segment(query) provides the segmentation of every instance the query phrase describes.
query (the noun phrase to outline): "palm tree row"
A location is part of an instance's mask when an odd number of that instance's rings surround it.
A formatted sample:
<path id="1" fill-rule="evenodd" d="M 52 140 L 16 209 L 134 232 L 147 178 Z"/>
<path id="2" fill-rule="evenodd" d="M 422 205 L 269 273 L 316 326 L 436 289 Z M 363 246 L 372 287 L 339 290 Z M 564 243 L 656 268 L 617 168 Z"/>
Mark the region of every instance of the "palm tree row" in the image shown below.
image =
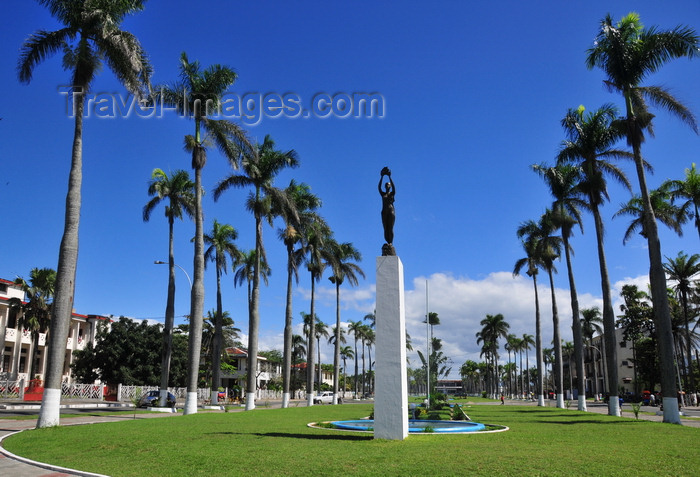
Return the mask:
<path id="1" fill-rule="evenodd" d="M 515 273 L 525 266 L 535 282 L 536 300 L 536 331 L 540 332 L 536 277 L 537 269 L 548 270 L 552 288 L 554 331 L 554 352 L 556 387 L 561 391 L 561 341 L 558 337 L 558 321 L 554 301 L 551 260 L 559 257 L 562 245 L 566 255 L 573 317 L 574 348 L 579 396 L 579 409 L 584 409 L 583 333 L 580 326 L 578 304 L 569 251 L 569 240 L 574 225 L 581 225 L 580 209 L 592 212 L 595 225 L 603 301 L 604 352 L 607 363 L 607 382 L 610 395 L 609 414 L 619 416 L 615 323 L 604 246 L 604 226 L 600 208 L 608 198 L 607 179 L 613 179 L 631 191 L 631 185 L 623 171 L 611 161 L 625 159 L 633 160 L 639 183 L 640 194 L 622 207 L 618 215 L 637 216 L 628 229 L 625 241 L 637 230 L 648 240 L 651 286 L 664 397 L 664 422 L 679 423 L 676 393 L 671 315 L 666 290 L 666 274 L 663 266 L 656 219 L 680 232 L 679 224 L 689 218 L 689 208 L 695 210 L 698 182 L 694 168 L 686 172 L 687 181 L 671 181 L 651 193 L 647 186 L 645 172 L 650 166 L 642 159 L 641 150 L 645 132 L 651 134 L 653 116 L 649 111 L 648 103 L 664 108 L 698 131 L 693 114 L 664 88 L 656 86 L 641 86 L 642 80 L 673 58 L 699 56 L 699 38 L 691 28 L 682 27 L 660 32 L 656 27 L 645 29 L 636 13 L 631 13 L 615 24 L 609 14 L 603 21 L 594 45 L 587 53 L 586 63 L 589 68 L 600 67 L 607 76 L 605 83 L 609 90 L 623 94 L 625 113 L 621 116 L 613 105 L 608 104 L 588 113 L 583 106 L 568 111 L 561 124 L 566 134 L 554 167 L 543 165 L 533 167 L 546 181 L 554 198 L 552 207 L 538 223 L 531 221 L 520 226 L 518 232 L 528 257 L 516 263 Z M 561 246 L 542 245 L 555 230 L 561 230 Z M 541 378 L 541 345 L 537 345 L 538 382 Z M 622 139 L 626 140 L 631 152 L 614 147 Z M 679 198 L 686 201 L 681 207 L 674 207 L 668 202 Z"/>
<path id="2" fill-rule="evenodd" d="M 52 330 L 47 356 L 46 388 L 37 427 L 56 426 L 59 422 L 60 385 L 65 355 L 64 346 L 69 328 L 77 264 L 78 234 L 81 200 L 83 117 L 85 99 L 104 61 L 127 89 L 138 97 L 161 102 L 194 122 L 193 134 L 184 137 L 185 149 L 191 154 L 194 182 L 178 171 L 170 177 L 160 169 L 155 170 L 148 191 L 153 198 L 144 210 L 144 220 L 148 220 L 153 209 L 162 200 L 169 199 L 166 214 L 170 227 L 168 296 L 163 340 L 161 388 L 167 387 L 174 315 L 174 262 L 172 246 L 172 226 L 175 218 L 181 218 L 183 212 L 194 217 L 195 223 L 193 273 L 189 319 L 189 365 L 185 414 L 195 413 L 202 334 L 204 297 L 205 238 L 202 205 L 202 173 L 210 148 L 216 147 L 234 169 L 242 168 L 243 174 L 234 174 L 217 185 L 215 197 L 230 187 L 254 187 L 247 204 L 256 219 L 255 250 L 251 292 L 249 298 L 249 356 L 257 356 L 259 288 L 265 257 L 262 235 L 262 219 L 271 223 L 275 216 L 290 217 L 298 223 L 297 210 L 289 204 L 293 198 L 272 186 L 273 177 L 284 167 L 294 167 L 298 162 L 294 151 L 282 152 L 275 150 L 269 135 L 261 145 L 252 145 L 242 128 L 230 121 L 214 119 L 211 114 L 220 107 L 222 96 L 238 77 L 231 67 L 216 64 L 203 68 L 183 52 L 180 59 L 180 77 L 178 81 L 151 89 L 150 80 L 152 69 L 145 52 L 134 35 L 119 28 L 124 18 L 144 9 L 143 0 L 119 2 L 66 2 L 58 0 L 39 0 L 62 25 L 62 29 L 52 32 L 39 30 L 28 37 L 21 49 L 17 70 L 21 82 L 30 83 L 36 65 L 59 51 L 63 52 L 63 66 L 71 72 L 75 127 L 65 217 L 65 226 L 59 253 L 54 302 L 51 313 Z M 214 243 L 216 239 L 211 237 L 210 256 L 216 263 L 218 281 L 226 268 L 221 258 L 230 252 Z M 254 408 L 255 373 L 249 373 L 247 409 Z M 218 331 L 222 314 L 219 290 L 215 322 Z M 219 348 L 221 340 L 217 338 L 214 348 Z"/>

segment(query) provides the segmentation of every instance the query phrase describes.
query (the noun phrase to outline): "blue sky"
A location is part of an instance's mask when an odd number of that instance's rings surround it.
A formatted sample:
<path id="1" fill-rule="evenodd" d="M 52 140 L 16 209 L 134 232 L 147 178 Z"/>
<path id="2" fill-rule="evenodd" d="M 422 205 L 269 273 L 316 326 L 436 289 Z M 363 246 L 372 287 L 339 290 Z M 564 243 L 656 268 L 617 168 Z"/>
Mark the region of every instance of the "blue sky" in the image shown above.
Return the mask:
<path id="1" fill-rule="evenodd" d="M 138 36 L 155 66 L 154 83 L 174 81 L 181 51 L 205 65 L 220 63 L 234 67 L 239 76 L 230 93 L 295 93 L 306 109 L 317 94 L 380 93 L 386 103 L 383 118 L 264 118 L 246 131 L 257 141 L 270 133 L 280 149 L 296 149 L 302 162 L 298 169 L 280 174 L 277 184 L 285 187 L 291 178 L 307 183 L 323 201 L 322 212 L 340 241 L 350 241 L 362 252 L 365 277 L 356 288 L 342 287 L 342 321 L 359 320 L 374 307 L 375 260 L 383 241 L 377 184 L 382 166 L 390 166 L 397 189 L 395 247 L 404 264 L 408 329 L 417 347 L 424 346 L 425 287 L 429 283 L 429 309 L 438 313 L 443 324 L 436 330 L 457 370 L 466 359 L 480 360 L 474 335 L 486 314 L 502 313 L 516 335 L 534 334 L 534 306 L 531 280 L 511 277 L 514 263 L 524 254 L 514 232 L 521 221 L 538 218 L 551 200 L 544 185 L 528 166 L 552 161 L 564 136 L 559 122 L 568 109 L 582 104 L 591 109 L 620 99 L 603 88 L 601 71 L 585 69 L 584 58 L 606 13 L 617 19 L 632 10 L 639 12 L 644 24 L 670 28 L 683 23 L 700 30 L 700 3 L 694 1 L 557 2 L 546 7 L 529 2 L 355 2 L 335 5 L 324 2 L 197 2 L 149 0 L 145 11 L 124 21 L 123 28 Z M 163 321 L 168 269 L 152 262 L 167 259 L 167 224 L 160 208 L 146 224 L 140 218 L 152 169 L 189 169 L 190 159 L 182 149 L 182 136 L 192 133 L 192 123 L 174 115 L 145 119 L 132 115 L 110 119 L 92 117 L 85 122 L 83 203 L 75 307 L 78 313 L 122 315 Z M 0 27 L 0 83 L 5 93 L 0 107 L 2 155 L 0 185 L 5 206 L 5 245 L 0 253 L 0 278 L 27 276 L 32 267 L 55 267 L 62 228 L 73 124 L 58 88 L 69 80 L 58 55 L 38 66 L 30 86 L 18 84 L 15 68 L 19 48 L 30 32 L 60 27 L 37 2 L 18 2 Z M 665 112 L 657 112 L 655 138 L 649 138 L 642 152 L 656 170 L 648 181 L 653 188 L 667 178 L 682 178 L 685 169 L 698 160 L 699 137 Z M 611 202 L 602 209 L 607 222 L 606 249 L 611 280 L 618 290 L 624 282 L 645 286 L 649 260 L 644 239 L 636 237 L 623 247 L 621 239 L 629 221 L 610 217 L 630 195 L 611 185 Z M 212 153 L 204 170 L 206 230 L 215 218 L 238 229 L 241 249 L 253 248 L 254 218 L 243 208 L 247 191 L 231 190 L 214 203 L 211 190 L 231 170 L 222 156 Z M 273 275 L 261 294 L 260 348 L 281 348 L 285 293 L 284 249 L 269 226 L 263 232 Z M 601 304 L 593 221 L 586 216 L 583 233 L 574 238 L 576 280 L 584 308 Z M 699 62 L 673 61 L 647 82 L 665 85 L 700 115 Z M 244 333 L 248 330 L 244 288 L 234 288 L 232 274 L 224 278 L 224 305 Z M 682 239 L 661 228 L 663 255 L 698 252 L 698 236 L 688 224 Z M 176 262 L 191 274 L 193 223 L 176 223 Z M 563 337 L 571 340 L 568 288 L 562 262 L 556 281 Z M 325 275 L 319 285 L 319 317 L 328 324 L 335 320 L 334 291 Z M 309 311 L 309 276 L 303 273 L 294 295 L 295 323 L 300 333 L 300 311 Z M 123 97 L 124 91 L 106 68 L 94 83 L 93 92 Z M 189 296 L 186 278 L 178 272 L 177 316 L 189 313 Z M 215 307 L 215 273 L 212 266 L 206 271 L 206 311 Z M 541 287 L 545 343 L 552 334 L 547 287 Z M 637 190 L 632 164 L 622 165 Z M 330 347 L 323 346 L 324 362 L 331 360 Z"/>

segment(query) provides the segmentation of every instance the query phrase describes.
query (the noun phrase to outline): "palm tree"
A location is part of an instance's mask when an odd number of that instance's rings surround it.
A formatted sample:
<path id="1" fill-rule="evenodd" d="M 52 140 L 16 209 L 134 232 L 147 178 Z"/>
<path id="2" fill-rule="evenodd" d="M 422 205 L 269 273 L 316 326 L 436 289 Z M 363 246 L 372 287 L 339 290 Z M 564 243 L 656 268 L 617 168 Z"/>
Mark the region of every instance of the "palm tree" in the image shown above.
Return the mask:
<path id="1" fill-rule="evenodd" d="M 56 31 L 39 30 L 29 36 L 25 41 L 20 51 L 17 70 L 20 82 L 27 84 L 31 81 L 35 67 L 41 62 L 59 51 L 63 52 L 63 67 L 72 71 L 71 86 L 75 123 L 63 234 L 59 250 L 54 303 L 51 313 L 52 328 L 48 343 L 47 368 L 42 405 L 37 424 L 39 428 L 59 425 L 59 414 L 62 376 L 65 358 L 65 345 L 70 327 L 77 262 L 81 199 L 83 123 L 85 100 L 95 78 L 105 62 L 124 86 L 131 92 L 140 96 L 144 85 L 149 83 L 151 68 L 144 51 L 134 35 L 119 28 L 124 17 L 140 11 L 144 8 L 142 0 L 134 0 L 118 2 L 70 2 L 59 0 L 41 0 L 41 2 L 64 27 Z"/>
<path id="2" fill-rule="evenodd" d="M 488 357 L 486 358 L 491 360 L 493 375 L 491 394 L 494 398 L 498 391 L 497 387 L 498 383 L 498 377 L 497 373 L 498 365 L 498 342 L 499 338 L 506 338 L 509 326 L 501 313 L 496 315 L 487 315 L 480 323 L 482 330 L 477 333 L 477 344 L 484 343 L 481 353 Z"/>
<path id="3" fill-rule="evenodd" d="M 553 324 L 554 358 L 553 366 L 554 382 L 556 390 L 556 399 L 557 407 L 564 408 L 563 360 L 562 353 L 558 312 L 553 275 L 556 270 L 554 262 L 561 254 L 562 241 L 561 237 L 552 235 L 556 227 L 556 223 L 555 214 L 551 210 L 547 209 L 540 220 L 540 230 L 542 234 L 540 237 L 541 257 L 549 278 L 551 295 Z"/>
<path id="4" fill-rule="evenodd" d="M 681 25 L 672 30 L 661 31 L 655 27 L 644 28 L 637 13 L 630 13 L 615 25 L 610 15 L 601 21 L 601 28 L 593 47 L 589 49 L 586 64 L 588 68 L 599 67 L 607 74 L 605 83 L 610 90 L 621 93 L 624 99 L 626 112 L 625 122 L 627 143 L 632 147 L 644 210 L 645 230 L 647 235 L 650 270 L 649 275 L 654 306 L 664 400 L 663 422 L 680 424 L 674 365 L 673 340 L 670 307 L 666 293 L 666 281 L 656 221 L 647 185 L 641 149 L 645 128 L 651 133 L 652 114 L 648 112 L 647 101 L 666 109 L 686 123 L 697 133 L 698 129 L 693 114 L 664 87 L 654 86 L 641 86 L 642 81 L 672 59 L 686 57 L 691 58 L 700 56 L 700 39 L 693 29 Z"/>
<path id="5" fill-rule="evenodd" d="M 363 322 L 359 320 L 357 321 L 350 321 L 348 325 L 348 332 L 353 334 L 354 338 L 355 345 L 354 354 L 355 361 L 354 374 L 354 398 L 357 399 L 358 389 L 358 360 L 359 356 L 358 353 L 357 346 L 362 330 Z"/>
<path id="6" fill-rule="evenodd" d="M 221 106 L 221 97 L 237 78 L 237 74 L 229 67 L 217 64 L 210 66 L 203 71 L 198 61 L 191 62 L 183 51 L 180 60 L 180 80 L 170 86 L 159 86 L 156 97 L 165 105 L 175 108 L 180 115 L 190 118 L 194 121 L 194 135 L 185 135 L 185 149 L 192 154 L 192 167 L 195 172 L 195 226 L 193 271 L 193 279 L 191 295 L 190 324 L 188 355 L 188 385 L 184 414 L 193 414 L 197 412 L 197 384 L 203 320 L 204 292 L 204 240 L 202 198 L 202 171 L 206 163 L 208 146 L 212 143 L 216 146 L 234 168 L 238 167 L 240 154 L 255 154 L 244 132 L 240 127 L 228 120 L 215 120 L 207 117 Z"/>
<path id="7" fill-rule="evenodd" d="M 190 179 L 189 174 L 183 170 L 177 170 L 169 177 L 163 170 L 156 168 L 152 173 L 148 189 L 148 195 L 152 197 L 143 209 L 143 221 L 148 222 L 153 211 L 161 202 L 167 199 L 168 203 L 165 207 L 165 215 L 168 220 L 169 232 L 169 252 L 168 257 L 169 273 L 165 321 L 163 333 L 162 363 L 161 367 L 160 400 L 161 408 L 166 406 L 168 385 L 172 352 L 172 337 L 175 313 L 175 290 L 174 231 L 174 222 L 176 218 L 181 219 L 184 213 L 191 218 L 194 214 L 194 184 Z"/>
<path id="8" fill-rule="evenodd" d="M 686 356 L 684 360 L 686 365 L 686 380 L 685 385 L 686 389 L 691 389 L 690 382 L 692 355 L 692 348 L 689 324 L 691 318 L 689 298 L 695 293 L 695 286 L 693 279 L 700 271 L 700 254 L 694 254 L 689 257 L 685 252 L 679 252 L 677 257 L 673 259 L 666 257 L 667 262 L 664 265 L 664 270 L 668 274 L 668 278 L 677 284 L 673 287 L 677 297 L 680 301 L 683 313 L 685 332 Z"/>
<path id="9" fill-rule="evenodd" d="M 317 377 L 318 387 L 318 392 L 321 393 L 321 386 L 323 382 L 322 377 L 321 354 L 320 350 L 320 346 L 321 338 L 326 338 L 326 339 L 330 336 L 329 334 L 327 325 L 323 322 L 317 317 L 316 318 L 314 328 L 315 337 L 316 341 L 317 355 L 317 361 L 318 373 Z"/>
<path id="10" fill-rule="evenodd" d="M 234 272 L 234 286 L 239 287 L 245 282 L 247 286 L 247 303 L 250 310 L 250 304 L 252 300 L 252 288 L 254 277 L 255 264 L 257 261 L 257 256 L 256 251 L 253 249 L 246 252 L 241 252 L 240 259 Z M 271 270 L 264 259 L 260 261 L 261 277 L 266 286 L 269 282 L 268 279 L 271 274 Z"/>
<path id="11" fill-rule="evenodd" d="M 340 351 L 340 356 L 343 362 L 343 384 L 344 382 L 343 391 L 343 400 L 345 397 L 345 392 L 347 385 L 347 374 L 346 359 L 352 359 L 355 355 L 353 351 L 351 346 L 348 345 L 341 348 Z"/>
<path id="12" fill-rule="evenodd" d="M 304 229 L 318 217 L 313 212 L 321 206 L 321 200 L 310 191 L 310 187 L 305 183 L 297 184 L 293 179 L 285 190 L 293 210 L 286 208 L 281 209 L 276 215 L 280 215 L 284 220 L 285 228 L 277 233 L 285 245 L 287 252 L 287 277 L 283 363 L 283 397 L 282 408 L 288 408 L 290 396 L 292 340 L 293 330 L 292 287 L 294 278 L 298 283 L 298 270 L 302 257 L 295 248 L 296 244 L 300 243 L 304 235 Z"/>
<path id="13" fill-rule="evenodd" d="M 569 341 L 565 341 L 561 347 L 563 355 L 567 357 L 569 372 L 569 389 L 573 394 L 573 369 L 571 359 L 575 352 L 573 343 Z"/>
<path id="14" fill-rule="evenodd" d="M 601 326 L 603 322 L 600 311 L 596 306 L 595 308 L 583 309 L 581 311 L 581 317 L 580 319 L 582 331 L 582 336 L 584 341 L 588 347 L 592 347 L 592 340 L 593 336 L 602 334 L 603 330 Z M 595 388 L 594 392 L 597 400 L 597 395 L 600 394 L 598 380 L 595 356 L 593 353 L 593 363 Z M 605 366 L 606 361 L 601 352 L 601 361 L 603 366 Z M 603 382 L 605 382 L 605 378 L 603 375 Z"/>
<path id="15" fill-rule="evenodd" d="M 693 216 L 695 219 L 695 226 L 700 236 L 700 175 L 696 169 L 696 164 L 692 163 L 691 169 L 685 168 L 685 180 L 671 180 L 663 182 L 662 187 L 669 190 L 672 200 L 679 199 L 683 199 L 686 201 L 680 206 L 687 216 Z"/>
<path id="16" fill-rule="evenodd" d="M 611 177 L 628 189 L 631 189 L 628 179 L 621 170 L 606 159 L 630 158 L 629 152 L 613 149 L 614 144 L 622 137 L 622 130 L 615 121 L 617 109 L 610 105 L 605 105 L 597 110 L 586 114 L 583 105 L 576 109 L 569 109 L 561 124 L 568 138 L 562 144 L 558 157 L 559 163 L 572 163 L 578 165 L 583 173 L 578 188 L 588 202 L 588 208 L 593 214 L 596 233 L 603 300 L 603 317 L 605 332 L 605 344 L 608 363 L 608 387 L 611 394 L 609 402 L 609 415 L 620 416 L 617 383 L 617 358 L 615 334 L 615 318 L 613 310 L 609 278 L 604 248 L 604 227 L 599 208 L 608 197 L 605 175 Z"/>
<path id="17" fill-rule="evenodd" d="M 31 342 L 27 370 L 30 381 L 34 376 L 34 366 L 38 350 L 39 338 L 40 333 L 45 333 L 49 327 L 50 314 L 55 291 L 56 273 L 52 268 L 33 268 L 30 272 L 29 283 L 19 276 L 14 283 L 19 286 L 25 295 L 25 302 L 17 298 L 10 298 L 8 302 L 10 307 L 15 309 L 21 313 L 18 327 L 30 331 Z"/>
<path id="18" fill-rule="evenodd" d="M 266 260 L 265 250 L 262 235 L 263 230 L 262 225 L 263 219 L 267 219 L 271 225 L 273 218 L 272 210 L 276 208 L 283 208 L 291 202 L 284 190 L 274 187 L 273 182 L 278 173 L 288 167 L 297 167 L 299 163 L 297 154 L 293 149 L 285 152 L 275 149 L 275 144 L 271 137 L 266 135 L 262 144 L 258 144 L 253 153 L 245 156 L 242 161 L 242 174 L 232 174 L 218 183 L 214 191 L 214 197 L 217 201 L 221 193 L 232 187 L 240 188 L 249 187 L 254 189 L 247 199 L 246 208 L 253 213 L 255 221 L 255 241 L 256 260 L 254 265 L 252 294 L 249 311 L 249 335 L 248 350 L 249 356 L 256 356 L 258 351 L 259 315 L 259 299 L 261 264 L 261 260 Z M 255 373 L 248 373 L 247 380 L 247 387 L 246 410 L 252 410 L 255 406 L 254 400 L 257 383 Z"/>
<path id="19" fill-rule="evenodd" d="M 293 334 L 292 338 L 291 347 L 291 361 L 292 365 L 296 365 L 301 358 L 306 356 L 306 350 L 305 341 L 304 337 L 299 335 Z M 294 388 L 290 383 L 290 393 L 293 394 L 296 388 Z M 296 381 L 296 377 L 295 379 L 292 381 Z"/>
<path id="20" fill-rule="evenodd" d="M 318 216 L 304 231 L 304 235 L 302 241 L 303 247 L 301 252 L 310 275 L 311 283 L 310 316 L 315 316 L 315 285 L 320 279 L 327 263 L 332 259 L 325 244 L 332 236 L 330 229 L 324 220 Z M 309 359 L 309 365 L 307 368 L 307 406 L 313 406 L 314 370 L 314 350 L 315 322 L 311 320 L 309 326 L 310 330 L 308 335 L 309 339 L 308 345 Z"/>
<path id="21" fill-rule="evenodd" d="M 364 336 L 364 344 L 367 348 L 368 358 L 367 390 L 367 392 L 373 394 L 374 392 L 374 378 L 372 354 L 372 347 L 376 340 L 376 335 L 374 330 L 371 326 L 365 325 Z"/>
<path id="22" fill-rule="evenodd" d="M 685 208 L 674 206 L 671 201 L 671 194 L 667 189 L 668 185 L 665 183 L 658 189 L 649 191 L 649 195 L 656 219 L 660 222 L 668 227 L 682 237 L 682 230 L 681 226 L 690 219 Z M 624 215 L 634 217 L 627 229 L 623 239 L 623 245 L 638 232 L 647 239 L 647 234 L 644 227 L 644 216 L 643 201 L 640 196 L 634 195 L 628 202 L 620 205 L 620 210 L 613 215 L 613 218 Z"/>
<path id="23" fill-rule="evenodd" d="M 214 326 L 215 324 L 212 357 L 212 378 L 211 403 L 215 406 L 218 402 L 218 389 L 220 382 L 222 346 L 223 338 L 222 334 L 223 320 L 223 312 L 221 288 L 221 273 L 227 273 L 227 255 L 231 260 L 234 269 L 241 257 L 241 253 L 233 242 L 237 237 L 237 232 L 230 224 L 221 224 L 214 219 L 212 230 L 209 234 L 204 234 L 204 243 L 209 246 L 204 252 L 205 263 L 211 261 L 215 263 L 216 269 L 217 295 L 217 305 Z"/>
<path id="24" fill-rule="evenodd" d="M 526 253 L 526 257 L 519 259 L 514 266 L 513 275 L 518 276 L 522 267 L 527 267 L 527 275 L 532 277 L 533 281 L 535 296 L 535 343 L 537 370 L 537 382 L 536 389 L 538 402 L 538 406 L 545 406 L 544 397 L 542 359 L 542 346 L 541 325 L 537 279 L 538 269 L 544 269 L 545 263 L 542 254 L 544 248 L 540 245 L 542 232 L 538 223 L 532 220 L 529 220 L 520 224 L 516 232 Z"/>
<path id="25" fill-rule="evenodd" d="M 511 352 L 513 352 L 514 358 L 517 350 L 519 340 L 515 334 L 511 334 L 509 333 L 506 337 L 506 341 L 505 348 L 508 353 L 508 363 L 511 363 Z M 508 384 L 510 397 L 513 398 L 515 394 L 513 388 L 513 376 L 509 371 L 508 378 Z M 517 366 L 515 370 L 517 374 Z"/>
<path id="26" fill-rule="evenodd" d="M 561 229 L 561 234 L 567 267 L 573 323 L 573 329 L 576 367 L 579 371 L 577 375 L 578 399 L 578 411 L 586 411 L 585 390 L 584 361 L 583 347 L 579 319 L 579 302 L 574 278 L 569 240 L 576 225 L 583 231 L 580 209 L 587 209 L 586 203 L 578 195 L 577 187 L 581 173 L 578 167 L 561 163 L 551 168 L 542 164 L 532 166 L 533 170 L 541 176 L 549 188 L 554 200 L 552 206 L 553 213 L 551 217 L 555 225 Z"/>
<path id="27" fill-rule="evenodd" d="M 522 337 L 522 345 L 523 349 L 526 353 L 526 360 L 527 382 L 527 392 L 528 398 L 530 393 L 530 384 L 531 380 L 530 378 L 529 355 L 529 351 L 531 348 L 531 346 L 535 344 L 534 338 L 531 334 L 524 333 Z"/>
<path id="28" fill-rule="evenodd" d="M 346 280 L 352 286 L 357 286 L 359 282 L 357 276 L 365 277 L 363 270 L 355 262 L 360 262 L 362 258 L 360 253 L 350 242 L 342 243 L 331 240 L 328 244 L 332 257 L 331 266 L 332 274 L 328 279 L 335 285 L 336 291 L 336 318 L 334 352 L 334 373 L 333 396 L 333 404 L 337 404 L 339 375 L 341 319 L 340 312 L 340 287 Z"/>

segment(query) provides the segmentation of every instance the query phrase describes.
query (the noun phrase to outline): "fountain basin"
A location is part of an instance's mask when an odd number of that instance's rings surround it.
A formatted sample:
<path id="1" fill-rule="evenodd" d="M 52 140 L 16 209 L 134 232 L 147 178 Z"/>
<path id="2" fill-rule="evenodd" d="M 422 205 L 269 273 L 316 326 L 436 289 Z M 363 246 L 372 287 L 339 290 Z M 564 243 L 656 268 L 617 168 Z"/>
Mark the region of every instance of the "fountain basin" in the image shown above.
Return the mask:
<path id="1" fill-rule="evenodd" d="M 439 433 L 455 433 L 476 432 L 485 430 L 485 424 L 468 421 L 423 420 L 417 420 L 409 419 L 409 433 L 425 433 L 428 428 L 428 432 Z M 331 421 L 333 425 L 340 429 L 359 431 L 371 431 L 374 427 L 374 421 L 370 419 L 363 419 L 361 420 Z"/>

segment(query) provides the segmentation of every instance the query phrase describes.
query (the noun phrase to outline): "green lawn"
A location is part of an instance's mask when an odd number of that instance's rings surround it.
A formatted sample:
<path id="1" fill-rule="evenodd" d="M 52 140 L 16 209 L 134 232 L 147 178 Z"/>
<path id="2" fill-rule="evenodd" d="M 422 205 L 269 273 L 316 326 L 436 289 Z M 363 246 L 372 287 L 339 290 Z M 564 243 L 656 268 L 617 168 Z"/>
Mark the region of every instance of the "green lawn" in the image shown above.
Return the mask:
<path id="1" fill-rule="evenodd" d="M 534 475 L 663 476 L 697 475 L 700 464 L 700 429 L 553 408 L 481 405 L 464 408 L 474 421 L 509 426 L 509 431 L 497 433 L 411 435 L 404 441 L 374 441 L 371 435 L 306 427 L 308 422 L 360 418 L 371 413 L 371 405 L 320 406 L 224 413 L 199 413 L 195 415 L 150 419 L 126 419 L 122 422 L 52 428 L 23 432 L 4 441 L 5 447 L 15 454 L 59 465 L 114 476 L 166 475 L 171 476 L 212 475 L 306 475 L 384 475 L 497 475 L 530 476 Z"/>

